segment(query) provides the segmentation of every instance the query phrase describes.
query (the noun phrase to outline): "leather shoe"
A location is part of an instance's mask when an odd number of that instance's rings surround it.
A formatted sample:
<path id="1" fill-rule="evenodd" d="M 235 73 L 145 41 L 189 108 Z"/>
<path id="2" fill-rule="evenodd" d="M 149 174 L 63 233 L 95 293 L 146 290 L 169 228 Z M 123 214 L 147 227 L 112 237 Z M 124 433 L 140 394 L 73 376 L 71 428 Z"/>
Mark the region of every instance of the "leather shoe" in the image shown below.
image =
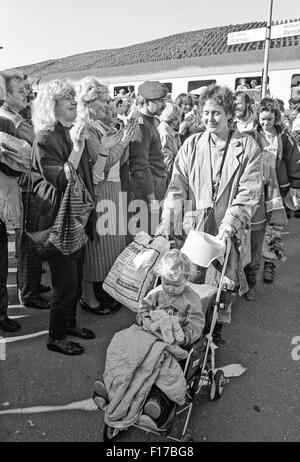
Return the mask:
<path id="1" fill-rule="evenodd" d="M 20 330 L 21 328 L 20 324 L 16 321 L 7 317 L 6 318 L 0 321 L 0 330 L 2 330 L 8 332 L 16 332 Z"/>
<path id="2" fill-rule="evenodd" d="M 86 311 L 88 311 L 96 315 L 105 315 L 111 313 L 112 310 L 106 307 L 101 307 L 99 304 L 98 306 L 94 308 L 90 307 L 87 303 L 82 300 L 80 300 L 81 307 Z"/>
<path id="3" fill-rule="evenodd" d="M 45 286 L 47 285 L 40 284 L 39 288 L 38 290 L 40 294 L 48 292 L 52 289 L 51 288 L 50 286 Z"/>
<path id="4" fill-rule="evenodd" d="M 94 332 L 86 328 L 73 327 L 69 327 L 66 332 L 67 334 L 68 335 L 80 338 L 87 340 L 94 339 L 95 337 L 95 336 Z"/>
<path id="5" fill-rule="evenodd" d="M 49 309 L 50 307 L 50 303 L 45 299 L 39 295 L 36 296 L 31 298 L 31 299 L 24 301 L 23 302 L 25 307 L 29 308 L 38 309 Z"/>
<path id="6" fill-rule="evenodd" d="M 51 351 L 58 352 L 63 354 L 72 356 L 77 355 L 84 353 L 84 349 L 79 343 L 71 342 L 73 341 L 67 342 L 64 340 L 48 340 L 47 344 L 47 348 Z"/>

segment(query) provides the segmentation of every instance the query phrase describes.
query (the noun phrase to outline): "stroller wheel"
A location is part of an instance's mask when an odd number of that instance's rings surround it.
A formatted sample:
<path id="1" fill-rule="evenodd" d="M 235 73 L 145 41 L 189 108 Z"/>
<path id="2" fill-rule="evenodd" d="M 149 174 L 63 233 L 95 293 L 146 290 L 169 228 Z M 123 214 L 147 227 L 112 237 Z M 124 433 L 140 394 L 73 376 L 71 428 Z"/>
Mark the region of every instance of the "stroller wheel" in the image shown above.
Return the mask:
<path id="1" fill-rule="evenodd" d="M 113 439 L 118 435 L 119 431 L 118 429 L 114 428 L 113 428 L 109 426 L 105 423 L 103 425 L 103 442 L 111 441 Z"/>
<path id="2" fill-rule="evenodd" d="M 210 398 L 212 401 L 221 397 L 223 393 L 225 382 L 225 378 L 224 374 L 222 370 L 218 370 L 212 377 L 211 381 Z"/>

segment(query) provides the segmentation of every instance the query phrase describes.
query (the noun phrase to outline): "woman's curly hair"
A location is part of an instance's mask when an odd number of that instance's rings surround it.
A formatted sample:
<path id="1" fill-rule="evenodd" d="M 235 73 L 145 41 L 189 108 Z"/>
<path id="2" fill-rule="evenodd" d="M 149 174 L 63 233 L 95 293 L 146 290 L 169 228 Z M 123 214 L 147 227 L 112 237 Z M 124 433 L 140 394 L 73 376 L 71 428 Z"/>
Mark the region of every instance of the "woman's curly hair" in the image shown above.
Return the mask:
<path id="1" fill-rule="evenodd" d="M 48 130 L 53 131 L 57 121 L 55 113 L 56 102 L 62 99 L 69 94 L 75 97 L 75 89 L 71 81 L 55 79 L 45 84 L 38 93 L 37 97 L 33 103 L 33 109 L 32 120 L 35 133 L 37 133 L 41 130 Z"/>
<path id="2" fill-rule="evenodd" d="M 200 95 L 199 102 L 199 106 L 202 112 L 205 103 L 210 99 L 215 100 L 217 104 L 223 107 L 226 113 L 233 116 L 235 112 L 235 98 L 234 94 L 228 87 L 224 86 L 220 86 L 215 84 L 210 84 L 204 92 Z"/>

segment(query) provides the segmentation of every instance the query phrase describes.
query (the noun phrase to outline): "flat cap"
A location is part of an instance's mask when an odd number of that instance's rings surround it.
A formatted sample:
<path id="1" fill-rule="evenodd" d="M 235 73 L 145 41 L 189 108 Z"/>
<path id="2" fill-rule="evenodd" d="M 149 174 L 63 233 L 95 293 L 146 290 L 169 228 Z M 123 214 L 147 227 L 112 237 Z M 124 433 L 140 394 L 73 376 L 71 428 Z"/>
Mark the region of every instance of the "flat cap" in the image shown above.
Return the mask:
<path id="1" fill-rule="evenodd" d="M 146 81 L 138 87 L 138 94 L 142 96 L 142 97 L 150 100 L 154 100 L 167 97 L 168 91 L 167 87 L 163 84 L 157 81 Z"/>

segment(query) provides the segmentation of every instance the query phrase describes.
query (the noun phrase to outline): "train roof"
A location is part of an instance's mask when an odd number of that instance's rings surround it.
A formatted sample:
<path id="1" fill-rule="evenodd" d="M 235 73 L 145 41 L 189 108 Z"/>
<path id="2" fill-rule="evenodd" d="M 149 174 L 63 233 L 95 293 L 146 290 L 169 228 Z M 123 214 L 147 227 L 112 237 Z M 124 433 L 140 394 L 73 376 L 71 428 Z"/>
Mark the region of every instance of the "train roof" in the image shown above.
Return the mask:
<path id="1" fill-rule="evenodd" d="M 83 53 L 59 59 L 51 60 L 26 66 L 21 68 L 30 77 L 40 78 L 45 81 L 58 77 L 68 77 L 77 80 L 84 76 L 93 74 L 103 79 L 121 80 L 133 77 L 138 79 L 150 75 L 158 75 L 162 78 L 162 74 L 175 76 L 180 75 L 183 69 L 191 73 L 206 70 L 208 74 L 214 72 L 223 73 L 241 72 L 240 66 L 254 67 L 257 71 L 257 65 L 263 62 L 264 41 L 245 43 L 228 46 L 227 41 L 228 33 L 244 30 L 265 27 L 266 22 L 254 22 L 244 24 L 230 25 L 182 33 L 118 49 L 100 50 Z M 299 68 L 300 50 L 300 44 L 299 35 L 271 40 L 270 68 Z M 282 20 L 280 24 L 298 21 L 299 20 Z M 278 25 L 278 21 L 273 25 Z"/>
<path id="2" fill-rule="evenodd" d="M 101 79 L 117 82 L 132 80 L 143 80 L 150 76 L 154 79 L 172 78 L 185 76 L 186 77 L 191 77 L 199 75 L 223 74 L 257 71 L 258 65 L 262 68 L 263 64 L 264 52 L 261 50 L 247 53 L 229 54 L 214 56 L 206 56 L 176 60 L 154 62 L 115 67 L 91 69 L 75 72 L 70 72 L 54 74 L 41 78 L 40 83 L 44 83 L 55 78 L 69 78 L 76 81 L 88 75 L 93 75 Z M 300 47 L 282 51 L 281 49 L 270 49 L 269 70 L 299 69 L 300 73 Z"/>

